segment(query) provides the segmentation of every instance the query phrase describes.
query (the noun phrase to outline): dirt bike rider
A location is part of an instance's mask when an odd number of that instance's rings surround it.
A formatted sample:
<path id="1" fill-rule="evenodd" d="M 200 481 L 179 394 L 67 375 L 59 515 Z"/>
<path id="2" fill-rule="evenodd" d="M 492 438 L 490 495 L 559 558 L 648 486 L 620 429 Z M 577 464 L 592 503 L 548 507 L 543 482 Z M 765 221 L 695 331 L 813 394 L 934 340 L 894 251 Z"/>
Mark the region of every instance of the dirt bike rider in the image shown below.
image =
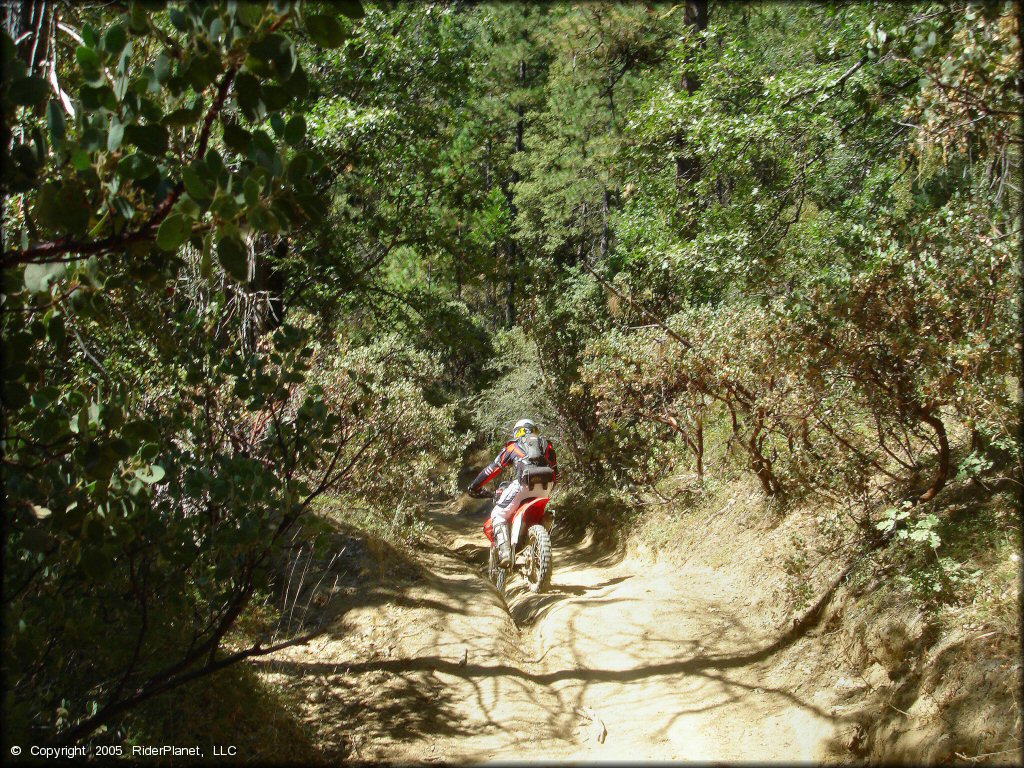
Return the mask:
<path id="1" fill-rule="evenodd" d="M 491 513 L 494 538 L 501 568 L 505 568 L 511 563 L 512 555 L 508 521 L 521 502 L 528 498 L 543 498 L 549 496 L 557 479 L 557 466 L 555 452 L 550 442 L 538 434 L 535 424 L 529 419 L 520 419 L 514 426 L 511 439 L 493 461 L 482 470 L 466 491 L 471 495 L 478 496 L 482 487 L 501 473 L 502 469 L 512 463 L 514 467 L 514 478 L 503 491 Z M 521 483 L 523 468 L 529 466 L 546 466 L 552 469 L 552 483 L 527 487 Z"/>

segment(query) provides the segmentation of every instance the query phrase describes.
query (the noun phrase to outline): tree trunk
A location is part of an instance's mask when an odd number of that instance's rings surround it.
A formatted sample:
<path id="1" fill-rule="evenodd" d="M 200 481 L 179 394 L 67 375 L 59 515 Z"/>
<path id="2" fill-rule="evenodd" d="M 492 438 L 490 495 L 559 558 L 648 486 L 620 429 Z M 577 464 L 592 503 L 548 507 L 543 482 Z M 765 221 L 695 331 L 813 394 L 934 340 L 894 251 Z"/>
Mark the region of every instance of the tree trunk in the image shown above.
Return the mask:
<path id="1" fill-rule="evenodd" d="M 698 413 L 695 419 L 694 450 L 696 458 L 696 470 L 698 482 L 703 482 L 704 478 L 704 469 L 703 458 L 704 448 L 702 416 Z"/>
<path id="2" fill-rule="evenodd" d="M 491 178 L 491 166 L 492 144 L 492 140 L 488 137 L 485 147 L 484 170 L 484 190 L 489 193 L 492 185 Z"/>
<path id="3" fill-rule="evenodd" d="M 51 51 L 51 45 L 55 39 L 55 3 L 44 0 L 29 0 L 24 2 L 5 2 L 0 5 L 0 20 L 3 28 L 13 41 L 18 41 L 15 48 L 18 57 L 27 67 L 27 74 L 46 78 L 46 65 L 51 56 L 56 57 L 55 50 Z M 5 121 L 0 127 L 0 141 L 8 153 L 13 145 L 13 135 L 10 127 Z M 32 113 L 39 117 L 43 115 L 45 107 L 40 104 L 32 108 Z M 3 247 L 7 247 L 5 238 Z"/>
<path id="4" fill-rule="evenodd" d="M 600 245 L 600 255 L 602 264 L 608 255 L 610 238 L 609 225 L 609 191 L 606 187 L 603 194 L 602 211 L 602 229 Z"/>
<path id="5" fill-rule="evenodd" d="M 748 450 L 750 457 L 750 467 L 757 477 L 767 497 L 774 497 L 780 495 L 781 487 L 772 470 L 772 462 L 763 453 L 759 444 L 759 439 L 761 435 L 763 422 L 763 415 L 759 413 L 753 430 L 747 443 Z"/>
<path id="6" fill-rule="evenodd" d="M 948 479 L 950 467 L 950 448 L 945 427 L 940 417 L 933 412 L 923 410 L 919 415 L 921 420 L 929 426 L 935 432 L 938 442 L 938 460 L 939 464 L 931 484 L 928 489 L 918 497 L 918 503 L 923 503 L 932 500 L 944 487 Z"/>
<path id="7" fill-rule="evenodd" d="M 16 46 L 17 55 L 27 67 L 31 75 L 44 76 L 44 64 L 47 60 L 54 16 L 55 3 L 44 0 L 31 0 L 23 3 L 4 3 L 2 11 L 3 27 L 14 41 L 18 41 L 19 37 L 23 38 Z"/>
<path id="8" fill-rule="evenodd" d="M 455 298 L 461 300 L 461 296 L 463 280 L 463 263 L 465 251 L 462 245 L 462 228 L 460 224 L 457 230 L 457 234 L 459 245 L 458 252 L 454 255 L 455 267 Z"/>
<path id="9" fill-rule="evenodd" d="M 695 32 L 699 33 L 706 30 L 708 21 L 708 0 L 687 0 L 684 12 L 684 24 L 692 27 Z M 691 96 L 699 87 L 699 77 L 689 68 L 691 63 L 687 62 L 686 68 L 681 74 L 681 86 Z M 703 47 L 702 41 L 699 47 Z"/>
<path id="10" fill-rule="evenodd" d="M 694 185 L 700 179 L 700 170 L 699 159 L 689 151 L 684 137 L 679 137 L 677 144 L 678 148 L 675 158 L 677 190 L 681 191 L 685 187 Z M 708 0 L 687 0 L 684 12 L 684 23 L 692 28 L 695 33 L 703 32 L 707 28 L 708 14 Z M 680 89 L 692 96 L 700 86 L 698 75 L 692 69 L 689 59 L 680 75 Z M 699 45 L 703 48 L 703 40 Z"/>
<path id="11" fill-rule="evenodd" d="M 505 322 L 507 328 L 515 324 L 516 317 L 515 296 L 517 280 L 519 276 L 522 258 L 522 254 L 514 235 L 509 238 L 506 252 L 507 258 L 506 265 L 508 270 L 505 303 Z M 524 113 L 521 97 L 516 107 L 517 119 L 515 129 L 515 138 L 513 156 L 513 163 L 516 155 L 523 151 Z M 513 221 L 517 214 L 517 208 L 515 204 L 513 187 L 520 179 L 518 172 L 513 166 L 509 184 L 505 192 L 509 207 L 510 215 Z M 526 64 L 524 59 L 520 59 L 518 70 L 518 80 L 520 89 L 525 88 L 526 72 Z"/>

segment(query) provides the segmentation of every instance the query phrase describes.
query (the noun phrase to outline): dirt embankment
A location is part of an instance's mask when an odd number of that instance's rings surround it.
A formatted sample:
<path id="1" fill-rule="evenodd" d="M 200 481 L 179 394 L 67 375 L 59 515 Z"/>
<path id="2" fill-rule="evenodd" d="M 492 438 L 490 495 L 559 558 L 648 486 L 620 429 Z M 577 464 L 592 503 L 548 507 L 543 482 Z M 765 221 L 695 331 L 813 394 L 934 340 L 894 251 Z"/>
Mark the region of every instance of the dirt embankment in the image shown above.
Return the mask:
<path id="1" fill-rule="evenodd" d="M 1019 580 L 1006 576 L 1018 573 L 1019 557 L 1011 547 L 982 548 L 986 581 L 973 588 L 979 597 L 986 587 L 1006 590 L 988 605 L 949 606 L 938 609 L 908 588 L 909 575 L 900 571 L 901 560 L 892 552 L 873 551 L 859 557 L 836 545 L 835 524 L 843 510 L 812 504 L 775 516 L 752 484 L 734 482 L 711 503 L 696 506 L 684 516 L 648 517 L 629 544 L 636 558 L 674 568 L 683 579 L 707 577 L 711 588 L 742 593 L 742 616 L 755 631 L 786 639 L 761 668 L 765 680 L 821 707 L 833 726 L 827 750 L 847 760 L 919 764 L 1019 764 L 1021 753 L 1021 691 Z M 983 519 L 981 505 L 992 502 L 991 493 L 977 499 L 970 483 L 959 482 L 941 514 L 959 525 L 972 526 L 980 537 L 991 521 Z M 794 616 L 802 616 L 825 596 L 821 612 L 795 632 L 787 632 Z M 826 588 L 853 567 L 832 592 Z M 671 545 L 657 552 L 657 543 Z M 751 759 L 772 759 L 752 754 Z"/>

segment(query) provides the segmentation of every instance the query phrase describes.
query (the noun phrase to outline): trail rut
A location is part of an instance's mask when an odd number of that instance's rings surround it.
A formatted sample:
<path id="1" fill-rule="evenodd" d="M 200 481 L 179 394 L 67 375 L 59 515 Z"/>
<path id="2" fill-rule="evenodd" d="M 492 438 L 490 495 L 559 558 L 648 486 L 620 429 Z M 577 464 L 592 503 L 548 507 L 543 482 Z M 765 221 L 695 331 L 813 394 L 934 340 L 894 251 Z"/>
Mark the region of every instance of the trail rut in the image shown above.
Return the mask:
<path id="1" fill-rule="evenodd" d="M 829 759 L 844 721 L 829 690 L 816 690 L 810 668 L 792 655 L 784 665 L 766 651 L 774 638 L 750 623 L 748 592 L 757 585 L 738 584 L 713 569 L 655 567 L 600 547 L 589 537 L 577 541 L 555 527 L 555 575 L 550 593 L 531 595 L 518 576 L 510 585 L 506 605 L 483 576 L 486 553 L 481 511 L 443 506 L 429 511 L 432 529 L 420 553 L 421 572 L 403 583 L 358 596 L 328 633 L 306 646 L 292 647 L 263 662 L 264 675 L 299 695 L 303 716 L 320 736 L 325 754 L 394 761 L 580 760 L 811 761 Z"/>

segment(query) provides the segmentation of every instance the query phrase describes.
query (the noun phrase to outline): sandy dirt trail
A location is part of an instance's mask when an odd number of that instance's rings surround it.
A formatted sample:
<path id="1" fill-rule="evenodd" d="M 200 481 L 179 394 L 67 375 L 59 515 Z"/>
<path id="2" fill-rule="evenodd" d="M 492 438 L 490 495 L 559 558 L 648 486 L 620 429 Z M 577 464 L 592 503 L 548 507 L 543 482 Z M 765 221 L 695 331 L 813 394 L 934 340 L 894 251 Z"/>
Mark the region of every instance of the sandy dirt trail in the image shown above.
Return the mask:
<path id="1" fill-rule="evenodd" d="M 743 619 L 748 595 L 716 570 L 656 568 L 596 546 L 590 538 L 575 541 L 556 527 L 554 580 L 548 594 L 531 595 L 518 575 L 508 587 L 507 605 L 484 578 L 483 504 L 460 511 L 451 505 L 434 507 L 428 514 L 432 525 L 417 572 L 391 586 L 369 588 L 350 598 L 331 631 L 307 646 L 288 648 L 266 664 L 265 675 L 300 694 L 304 717 L 319 733 L 325 753 L 393 761 L 581 760 L 804 761 L 835 759 L 828 746 L 842 724 L 829 699 L 791 663 L 783 675 L 763 650 L 774 639 L 749 628 Z"/>

